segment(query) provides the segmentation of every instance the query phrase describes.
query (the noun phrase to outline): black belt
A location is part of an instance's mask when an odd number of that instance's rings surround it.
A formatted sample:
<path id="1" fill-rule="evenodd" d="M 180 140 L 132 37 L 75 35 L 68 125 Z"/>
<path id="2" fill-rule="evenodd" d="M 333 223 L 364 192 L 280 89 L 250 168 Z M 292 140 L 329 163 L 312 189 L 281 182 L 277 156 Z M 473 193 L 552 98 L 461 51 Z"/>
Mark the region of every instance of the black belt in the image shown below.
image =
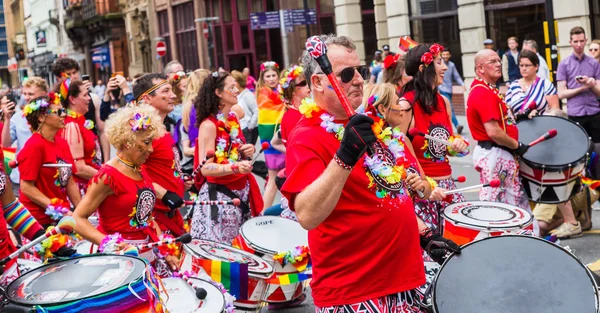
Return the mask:
<path id="1" fill-rule="evenodd" d="M 492 141 L 478 141 L 477 145 L 484 149 L 489 150 L 495 147 L 498 148 L 502 149 L 512 154 L 513 152 L 512 150 L 504 146 L 499 145 Z"/>

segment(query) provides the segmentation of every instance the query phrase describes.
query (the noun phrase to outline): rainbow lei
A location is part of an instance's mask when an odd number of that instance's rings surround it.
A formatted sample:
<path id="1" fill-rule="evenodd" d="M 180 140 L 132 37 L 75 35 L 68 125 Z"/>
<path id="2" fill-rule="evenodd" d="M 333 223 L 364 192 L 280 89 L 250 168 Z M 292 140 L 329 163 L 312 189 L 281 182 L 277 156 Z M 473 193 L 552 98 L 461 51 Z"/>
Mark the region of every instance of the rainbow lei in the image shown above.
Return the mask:
<path id="1" fill-rule="evenodd" d="M 68 247 L 69 248 L 73 247 L 74 242 L 79 241 L 75 234 L 56 234 L 45 239 L 39 244 L 34 247 L 35 251 L 42 259 L 46 260 L 53 257 L 55 252 L 64 247 Z M 51 231 L 55 226 L 50 226 L 47 231 Z"/>
<path id="2" fill-rule="evenodd" d="M 461 139 L 467 144 L 467 148 L 462 151 L 457 152 L 453 150 L 451 146 L 447 146 L 447 151 L 450 156 L 454 156 L 461 157 L 467 156 L 470 152 L 469 148 L 468 150 L 469 143 L 467 139 L 459 135 L 453 135 L 447 140 L 451 143 L 453 143 L 453 141 L 457 139 Z"/>
<path id="3" fill-rule="evenodd" d="M 46 207 L 45 214 L 49 216 L 54 220 L 58 221 L 70 211 L 70 204 L 67 202 L 61 199 L 57 198 L 52 198 L 50 204 Z"/>
<path id="4" fill-rule="evenodd" d="M 125 241 L 124 240 L 118 231 L 117 233 L 111 234 L 104 237 L 101 243 L 98 248 L 98 251 L 101 252 L 108 253 L 112 253 L 117 250 L 117 246 L 121 243 Z"/>
<path id="5" fill-rule="evenodd" d="M 223 114 L 219 113 L 217 116 L 218 123 L 217 124 L 218 131 L 222 134 L 217 140 L 215 156 L 216 158 L 216 163 L 221 164 L 232 164 L 238 161 L 240 157 L 238 149 L 244 143 L 240 138 L 241 129 L 234 112 L 229 112 L 227 119 L 225 119 Z"/>
<path id="6" fill-rule="evenodd" d="M 82 115 L 72 110 L 68 109 L 67 110 L 67 116 L 68 116 L 74 119 L 79 119 Z M 89 130 L 93 129 L 95 124 L 94 123 L 92 120 L 84 120 L 86 121 L 82 124 L 84 128 L 85 128 Z"/>
<path id="7" fill-rule="evenodd" d="M 59 104 L 60 102 L 59 96 L 55 93 L 53 92 L 48 93 L 49 101 L 46 101 L 48 100 L 42 98 L 38 98 L 37 100 L 31 102 L 23 107 L 23 110 L 22 115 L 25 117 L 41 108 L 48 108 L 50 104 Z"/>
<path id="8" fill-rule="evenodd" d="M 284 89 L 288 88 L 291 81 L 295 80 L 299 75 L 303 73 L 303 67 L 299 65 L 293 65 L 292 67 L 284 71 L 281 79 L 280 82 L 281 87 Z"/>
<path id="9" fill-rule="evenodd" d="M 395 164 L 386 163 L 379 155 L 365 156 L 364 166 L 369 168 L 366 174 L 369 179 L 369 189 L 374 190 L 378 198 L 395 197 L 399 195 L 403 196 L 408 194 L 404 187 L 397 192 L 392 192 L 381 187 L 375 183 L 375 180 L 371 173 L 391 184 L 396 184 L 406 177 L 406 168 L 410 165 L 405 156 L 404 134 L 397 128 L 385 127 L 385 120 L 373 115 L 374 108 L 371 106 L 362 113 L 358 113 L 369 115 L 373 118 L 374 122 L 372 126 L 373 131 L 382 146 L 391 152 L 395 159 Z M 330 133 L 334 134 L 335 138 L 341 141 L 344 133 L 344 124 L 334 122 L 334 117 L 322 111 L 313 100 L 308 98 L 303 100 L 299 110 L 307 119 L 318 117 L 322 120 L 320 126 Z"/>
<path id="10" fill-rule="evenodd" d="M 297 246 L 292 250 L 284 252 L 279 253 L 273 256 L 273 260 L 284 266 L 288 264 L 292 264 L 299 272 L 302 272 L 308 267 L 310 259 L 309 256 L 310 254 L 308 246 Z"/>
<path id="11" fill-rule="evenodd" d="M 164 258 L 167 256 L 171 255 L 179 258 L 180 252 L 179 244 L 175 242 L 173 242 L 169 244 L 163 244 L 156 247 L 158 254 L 159 258 Z M 174 237 L 168 234 L 164 234 L 159 237 L 160 240 L 167 239 L 169 238 L 174 239 Z"/>

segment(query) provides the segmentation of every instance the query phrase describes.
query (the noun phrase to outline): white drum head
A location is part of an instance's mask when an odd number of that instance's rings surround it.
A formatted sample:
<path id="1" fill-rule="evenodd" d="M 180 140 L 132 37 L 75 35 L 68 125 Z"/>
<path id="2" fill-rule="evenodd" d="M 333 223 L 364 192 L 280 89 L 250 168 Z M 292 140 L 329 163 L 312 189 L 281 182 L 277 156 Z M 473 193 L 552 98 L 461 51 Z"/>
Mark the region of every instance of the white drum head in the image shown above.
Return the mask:
<path id="1" fill-rule="evenodd" d="M 224 296 L 218 288 L 214 286 L 209 282 L 195 278 L 191 278 L 193 284 L 206 290 L 207 294 L 201 307 L 198 307 L 201 301 L 196 297 L 194 289 L 186 283 L 182 278 L 166 278 L 161 280 L 165 289 L 161 289 L 161 297 L 165 302 L 166 307 L 170 313 L 185 313 L 194 312 L 219 313 L 223 312 L 225 308 L 225 301 Z"/>
<path id="2" fill-rule="evenodd" d="M 77 251 L 78 254 L 87 255 L 91 254 L 92 253 L 96 253 L 98 249 L 98 246 L 94 245 L 93 249 L 91 252 L 90 249 L 91 249 L 93 244 L 91 242 L 84 240 L 77 242 L 74 247 Z"/>
<path id="3" fill-rule="evenodd" d="M 270 275 L 273 271 L 273 266 L 263 259 L 259 257 L 244 251 L 222 244 L 210 241 L 198 239 L 194 239 L 183 247 L 188 252 L 205 259 L 229 262 L 248 263 L 248 272 L 261 275 Z"/>
<path id="4" fill-rule="evenodd" d="M 449 220 L 452 224 L 471 229 L 493 231 L 504 230 L 521 229 L 528 225 L 532 222 L 532 215 L 525 210 L 509 204 L 483 201 L 468 201 L 449 205 L 443 212 L 444 219 Z"/>
<path id="5" fill-rule="evenodd" d="M 241 227 L 240 232 L 247 244 L 257 251 L 274 255 L 281 252 L 286 252 L 291 250 L 298 246 L 308 246 L 308 232 L 301 227 L 299 223 L 291 220 L 275 216 L 259 216 L 246 221 Z"/>
<path id="6" fill-rule="evenodd" d="M 19 259 L 21 258 L 17 259 L 18 268 L 20 272 L 20 276 L 21 275 L 39 267 L 43 265 L 42 263 L 38 263 L 30 260 L 24 259 Z"/>

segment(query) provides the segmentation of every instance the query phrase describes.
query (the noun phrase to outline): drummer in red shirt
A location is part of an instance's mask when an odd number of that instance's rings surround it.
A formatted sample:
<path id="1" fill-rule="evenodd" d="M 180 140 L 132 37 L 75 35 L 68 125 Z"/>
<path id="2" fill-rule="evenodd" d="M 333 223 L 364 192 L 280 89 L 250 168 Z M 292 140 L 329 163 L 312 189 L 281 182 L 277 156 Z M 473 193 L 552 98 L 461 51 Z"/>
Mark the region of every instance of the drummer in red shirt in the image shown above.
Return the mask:
<path id="1" fill-rule="evenodd" d="M 153 220 L 152 213 L 155 206 L 157 195 L 150 176 L 142 165 L 153 151 L 153 140 L 161 136 L 164 131 L 162 120 L 155 109 L 145 104 L 135 106 L 127 106 L 118 110 L 110 116 L 106 123 L 106 130 L 111 144 L 117 149 L 116 157 L 104 164 L 90 181 L 87 193 L 74 212 L 74 217 L 76 221 L 76 232 L 85 239 L 99 246 L 99 251 L 114 252 L 123 248 L 127 244 L 142 244 L 151 241 L 157 241 L 161 232 L 159 228 Z M 87 218 L 97 211 L 99 224 L 97 229 L 92 226 Z M 141 256 L 151 262 L 155 261 L 155 255 L 150 251 L 141 251 Z M 173 255 L 168 255 L 164 257 L 172 267 L 178 264 L 177 257 Z"/>
<path id="2" fill-rule="evenodd" d="M 413 290 L 425 282 L 423 263 L 420 245 L 427 248 L 447 246 L 446 241 L 419 222 L 414 212 L 412 200 L 404 193 L 405 189 L 395 189 L 399 182 L 387 183 L 394 177 L 378 177 L 371 187 L 367 171 L 372 171 L 364 154 L 367 147 L 376 141 L 372 118 L 362 114 L 355 115 L 349 120 L 327 78 L 312 58 L 306 52 L 303 58 L 305 76 L 309 81 L 315 102 L 306 104 L 304 116 L 292 131 L 288 140 L 286 162 L 289 176 L 282 190 L 290 202 L 291 208 L 296 211 L 300 224 L 307 229 L 313 267 L 312 293 L 317 312 L 361 312 L 367 308 L 379 312 L 421 312 L 413 298 Z M 364 79 L 370 75 L 367 67 L 362 66 L 355 45 L 349 37 L 324 36 L 320 37 L 328 47 L 328 55 L 333 71 L 354 108 L 358 108 L 362 100 Z M 409 174 L 404 181 L 414 189 L 422 191 L 428 197 L 431 191 L 429 183 L 416 174 Z"/>
<path id="3" fill-rule="evenodd" d="M 37 98 L 23 108 L 23 112 L 34 134 L 28 140 L 17 157 L 21 176 L 20 193 L 20 201 L 32 214 L 37 221 L 45 228 L 56 223 L 64 214 L 71 215 L 71 203 L 75 206 L 80 202 L 81 198 L 78 187 L 71 176 L 76 170 L 67 142 L 55 134 L 65 126 L 66 110 L 61 106 L 57 95 L 51 93 L 50 98 L 46 97 Z"/>
<path id="4" fill-rule="evenodd" d="M 177 238 L 186 232 L 182 216 L 179 209 L 183 204 L 184 189 L 189 189 L 191 182 L 184 184 L 180 164 L 179 153 L 176 142 L 170 132 L 166 131 L 162 136 L 153 141 L 153 150 L 143 166 L 154 183 L 155 188 L 161 201 L 157 203 L 153 214 L 156 221 L 163 232 L 171 234 Z M 163 121 L 174 108 L 177 97 L 173 92 L 172 87 L 164 74 L 152 73 L 139 78 L 133 88 L 133 93 L 136 101 L 148 104 L 157 110 Z"/>
<path id="5" fill-rule="evenodd" d="M 463 156 L 469 153 L 468 145 L 461 136 L 453 135 L 451 120 L 451 103 L 438 92 L 438 86 L 443 83 L 444 74 L 447 68 L 441 57 L 443 47 L 438 44 L 427 45 L 421 44 L 409 50 L 405 57 L 406 73 L 414 78 L 404 85 L 401 92 L 400 105 L 413 107 L 413 116 L 411 126 L 423 133 L 439 139 L 452 142 L 451 146 L 419 136 L 415 136 L 410 140 L 415 148 L 416 156 L 425 174 L 436 182 L 438 188 L 434 189 L 432 196 L 419 202 L 415 207 L 416 213 L 425 223 L 434 228 L 438 228 L 441 223 L 441 214 L 448 204 L 465 201 L 463 194 L 453 194 L 450 201 L 445 201 L 444 191 L 456 189 L 448 156 Z"/>
<path id="6" fill-rule="evenodd" d="M 478 141 L 473 153 L 475 168 L 480 174 L 480 182 L 485 184 L 495 179 L 499 179 L 501 183 L 501 188 L 482 188 L 479 195 L 480 200 L 507 203 L 531 211 L 528 201 L 519 177 L 518 163 L 514 155 L 521 156 L 527 151 L 528 146 L 518 141 L 518 131 L 513 113 L 507 106 L 503 97 L 495 86 L 497 81 L 502 75 L 502 67 L 501 60 L 497 53 L 491 50 L 480 50 L 475 57 L 475 69 L 477 77 L 472 83 L 467 105 L 467 120 L 474 139 Z"/>

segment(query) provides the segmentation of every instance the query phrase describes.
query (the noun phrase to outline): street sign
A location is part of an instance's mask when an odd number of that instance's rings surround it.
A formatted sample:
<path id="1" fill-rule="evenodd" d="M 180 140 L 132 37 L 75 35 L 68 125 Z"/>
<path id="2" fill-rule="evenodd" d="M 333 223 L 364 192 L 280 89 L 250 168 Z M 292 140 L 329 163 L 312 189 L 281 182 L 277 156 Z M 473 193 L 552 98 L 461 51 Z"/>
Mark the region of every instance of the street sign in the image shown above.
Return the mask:
<path id="1" fill-rule="evenodd" d="M 268 12 L 264 12 L 250 13 L 251 29 L 253 30 L 268 29 L 279 28 L 281 27 L 280 22 L 280 15 L 279 11 L 270 11 Z"/>
<path id="2" fill-rule="evenodd" d="M 15 57 L 11 57 L 13 58 L 9 58 L 7 62 L 8 71 L 10 72 L 14 72 L 17 71 L 18 67 L 18 65 L 17 61 Z"/>
<path id="3" fill-rule="evenodd" d="M 166 50 L 166 44 L 162 41 L 158 41 L 156 45 L 157 56 L 162 57 L 166 55 L 167 48 Z"/>
<path id="4" fill-rule="evenodd" d="M 203 25 L 203 35 L 206 40 L 208 40 L 209 34 L 209 30 L 208 23 L 204 22 Z"/>
<path id="5" fill-rule="evenodd" d="M 302 9 L 296 9 L 292 10 L 289 10 L 291 18 L 291 25 L 298 26 L 298 25 L 315 24 L 317 23 L 317 17 L 316 10 L 314 9 L 310 9 L 306 10 Z M 286 20 L 286 25 L 288 25 L 287 22 Z"/>

